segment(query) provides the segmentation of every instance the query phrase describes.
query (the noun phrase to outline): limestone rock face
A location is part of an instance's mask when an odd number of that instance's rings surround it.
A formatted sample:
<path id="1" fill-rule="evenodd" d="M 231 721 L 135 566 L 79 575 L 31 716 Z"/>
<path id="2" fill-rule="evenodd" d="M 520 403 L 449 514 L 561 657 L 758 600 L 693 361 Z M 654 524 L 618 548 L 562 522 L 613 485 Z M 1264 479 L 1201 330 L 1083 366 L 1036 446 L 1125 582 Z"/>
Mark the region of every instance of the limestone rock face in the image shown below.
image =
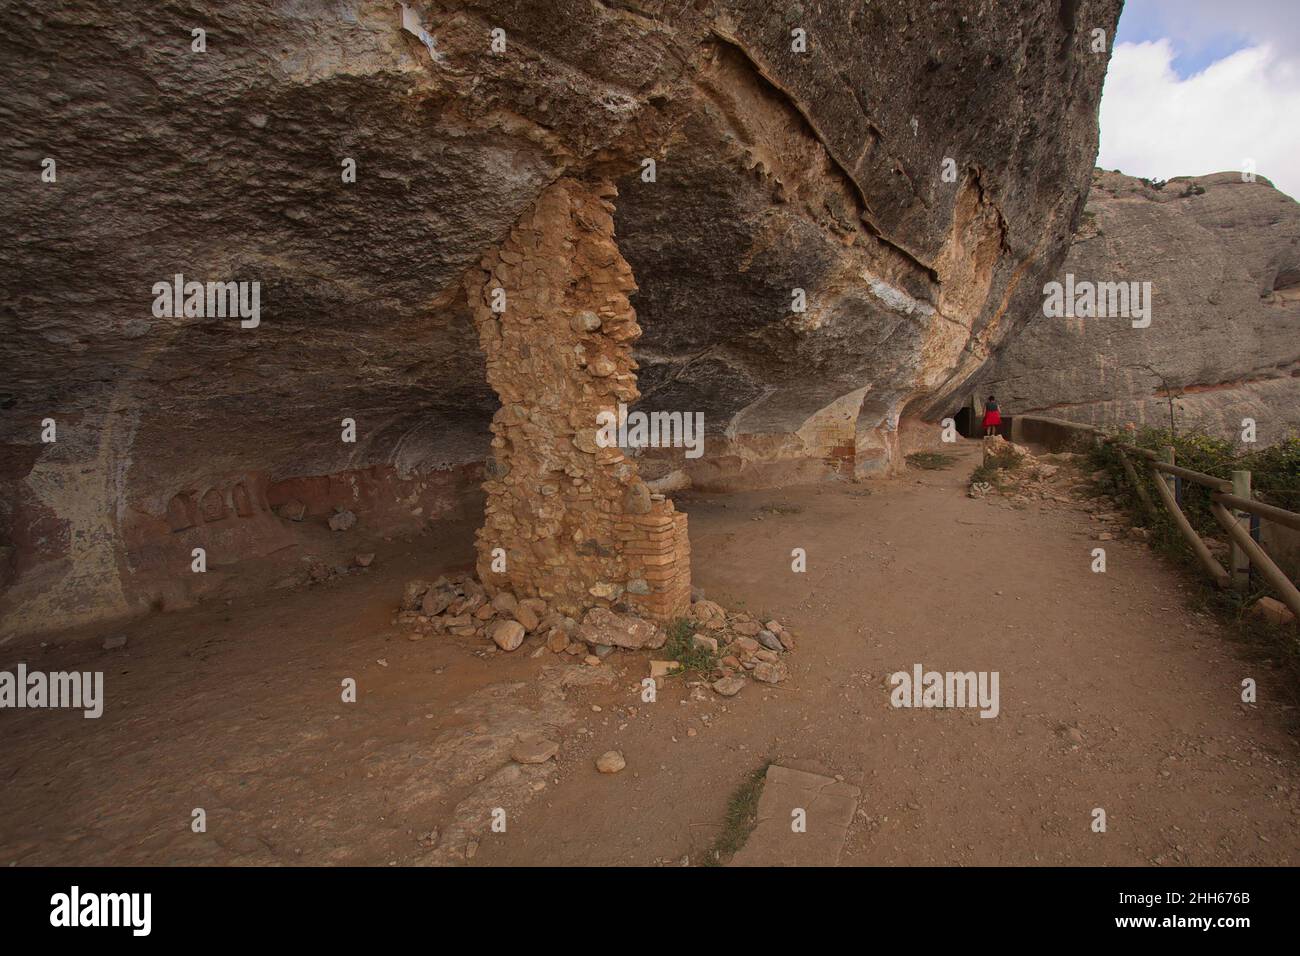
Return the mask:
<path id="1" fill-rule="evenodd" d="M 0 346 L 0 616 L 4 637 L 259 588 L 293 567 L 340 506 L 358 515 L 347 546 L 481 507 L 480 479 L 497 407 L 466 285 L 560 179 L 617 190 L 611 230 L 638 290 L 629 294 L 642 335 L 629 338 L 643 408 L 705 413 L 710 445 L 690 467 L 703 476 L 753 471 L 757 482 L 778 478 L 759 464 L 785 457 L 824 471 L 887 468 L 900 415 L 959 391 L 1057 267 L 1081 210 L 1096 145 L 1096 109 L 1109 53 L 1091 51 L 1092 30 L 1113 36 L 1120 0 L 944 2 L 830 0 L 790 6 L 755 0 L 646 4 L 480 0 L 408 3 L 429 42 L 404 29 L 399 4 L 353 0 L 327 4 L 73 2 L 8 4 L 0 69 L 7 148 L 0 162 L 2 332 Z M 257 325 L 201 311 L 155 312 L 156 285 L 181 281 L 259 283 Z M 588 357 L 591 377 L 627 389 L 625 360 L 605 352 Z M 597 309 L 568 315 L 575 336 L 610 336 Z M 209 574 L 190 573 L 193 548 L 207 549 Z M 495 26 L 507 31 L 504 53 L 488 46 Z M 57 442 L 42 441 L 43 419 L 57 423 Z"/>
<path id="2" fill-rule="evenodd" d="M 1035 412 L 1096 424 L 1137 422 L 1165 426 L 1170 419 L 1165 383 L 1175 391 L 1175 420 L 1180 430 L 1198 427 L 1225 438 L 1239 434 L 1243 417 L 1255 418 L 1260 443 L 1275 441 L 1300 426 L 1300 205 L 1261 178 L 1245 183 L 1236 172 L 1171 180 L 1160 189 L 1118 173 L 1098 171 L 1079 233 L 1060 272 L 1084 281 L 1150 281 L 1153 301 L 1150 326 L 1137 329 L 1125 318 L 1045 318 L 1040 310 L 1031 314 L 984 375 L 979 394 L 995 393 L 1005 414 Z"/>

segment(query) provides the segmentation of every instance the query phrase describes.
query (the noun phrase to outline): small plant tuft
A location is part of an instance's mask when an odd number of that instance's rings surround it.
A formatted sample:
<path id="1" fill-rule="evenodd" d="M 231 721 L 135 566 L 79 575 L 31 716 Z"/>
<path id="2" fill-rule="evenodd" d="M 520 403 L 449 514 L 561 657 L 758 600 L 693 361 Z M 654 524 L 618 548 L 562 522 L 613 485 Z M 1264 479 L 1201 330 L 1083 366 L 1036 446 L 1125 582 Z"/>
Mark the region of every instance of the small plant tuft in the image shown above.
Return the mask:
<path id="1" fill-rule="evenodd" d="M 926 451 L 913 453 L 906 456 L 906 463 L 912 467 L 925 470 L 941 470 L 950 467 L 956 460 L 956 456 L 935 452 Z"/>
<path id="2" fill-rule="evenodd" d="M 693 640 L 695 627 L 688 619 L 679 617 L 670 622 L 667 628 L 667 640 L 664 646 L 664 652 L 667 658 L 681 663 L 683 672 L 709 673 L 717 667 L 717 656 L 705 648 L 697 646 Z"/>
<path id="3" fill-rule="evenodd" d="M 749 774 L 729 799 L 722 831 L 705 853 L 701 863 L 705 866 L 720 866 L 728 862 L 745 843 L 757 824 L 757 813 L 759 801 L 764 788 L 767 769 L 771 764 L 770 760 Z"/>

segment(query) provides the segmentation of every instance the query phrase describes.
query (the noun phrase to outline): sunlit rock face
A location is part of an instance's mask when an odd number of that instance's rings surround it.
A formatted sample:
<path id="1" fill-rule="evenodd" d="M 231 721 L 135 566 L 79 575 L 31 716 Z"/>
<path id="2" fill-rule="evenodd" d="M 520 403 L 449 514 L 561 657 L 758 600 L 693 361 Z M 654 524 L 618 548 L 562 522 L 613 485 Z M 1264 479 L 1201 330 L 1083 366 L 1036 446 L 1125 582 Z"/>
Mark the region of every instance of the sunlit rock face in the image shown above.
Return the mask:
<path id="1" fill-rule="evenodd" d="M 703 412 L 710 437 L 703 457 L 682 463 L 709 480 L 758 483 L 889 469 L 900 419 L 931 412 L 959 393 L 1060 264 L 1086 194 L 1107 53 L 1119 0 L 996 3 L 826 2 L 785 7 L 755 0 L 684 3 L 410 3 L 406 30 L 398 3 L 108 3 L 11 3 L 1 43 L 7 149 L 0 156 L 3 273 L 0 417 L 0 616 L 5 636 L 178 605 L 287 580 L 340 543 L 482 513 L 481 471 L 496 407 L 464 282 L 560 178 L 617 184 L 614 237 L 639 289 L 630 297 L 644 334 L 634 343 L 642 408 Z M 156 308 L 156 284 L 182 282 L 258 282 L 258 321 Z M 357 514 L 356 527 L 331 538 L 325 523 L 341 507 Z M 213 558 L 205 575 L 189 570 L 194 547 Z M 42 442 L 43 420 L 54 419 L 58 440 Z"/>
<path id="2" fill-rule="evenodd" d="M 1046 317 L 1040 305 L 985 371 L 982 388 L 996 393 L 1004 410 L 1041 413 L 1100 425 L 1132 423 L 1168 426 L 1172 406 L 1175 427 L 1231 438 L 1242 433 L 1244 418 L 1254 420 L 1259 444 L 1275 442 L 1300 428 L 1300 206 L 1261 177 L 1246 182 L 1239 171 L 1171 180 L 1160 188 L 1132 177 L 1098 170 L 1077 238 L 1053 280 L 1063 285 L 1068 274 L 1077 288 L 1087 283 L 1149 283 L 1150 298 L 1148 314 Z M 1076 313 L 1087 312 L 1086 289 L 1075 294 Z M 1109 291 L 1099 311 L 1114 312 Z"/>

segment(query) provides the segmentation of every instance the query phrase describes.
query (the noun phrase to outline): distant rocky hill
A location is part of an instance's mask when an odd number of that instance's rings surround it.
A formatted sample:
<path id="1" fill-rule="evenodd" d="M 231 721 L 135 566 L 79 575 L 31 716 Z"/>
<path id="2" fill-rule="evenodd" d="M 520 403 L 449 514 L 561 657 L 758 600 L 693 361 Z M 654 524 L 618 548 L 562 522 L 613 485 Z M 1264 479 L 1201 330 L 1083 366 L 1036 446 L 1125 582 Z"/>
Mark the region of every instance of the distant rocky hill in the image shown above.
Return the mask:
<path id="1" fill-rule="evenodd" d="M 1039 412 L 1090 423 L 1166 423 L 1170 414 L 1164 384 L 1175 393 L 1175 419 L 1180 430 L 1198 428 L 1226 438 L 1240 430 L 1243 417 L 1256 419 L 1260 443 L 1272 443 L 1300 425 L 1300 205 L 1261 178 L 1245 183 L 1236 171 L 1169 181 L 1162 186 L 1117 173 L 1098 170 L 1079 232 L 1056 280 L 1151 282 L 1152 304 L 1151 324 L 1141 329 L 1125 318 L 1049 318 L 1037 311 L 1011 339 L 980 377 L 980 394 L 995 392 L 1003 409 L 1013 413 Z"/>

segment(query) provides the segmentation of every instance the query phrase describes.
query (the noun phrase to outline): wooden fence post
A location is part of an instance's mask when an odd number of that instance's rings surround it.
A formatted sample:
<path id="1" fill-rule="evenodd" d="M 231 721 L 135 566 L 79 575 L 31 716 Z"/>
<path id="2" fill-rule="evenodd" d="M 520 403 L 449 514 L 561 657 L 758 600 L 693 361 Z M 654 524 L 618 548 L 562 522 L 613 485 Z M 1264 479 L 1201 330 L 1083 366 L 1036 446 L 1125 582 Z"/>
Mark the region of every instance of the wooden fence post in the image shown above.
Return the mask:
<path id="1" fill-rule="evenodd" d="M 1148 517 L 1156 517 L 1156 509 L 1132 464 L 1121 445 L 1117 443 L 1114 447 L 1127 477 L 1135 491 Z"/>
<path id="2" fill-rule="evenodd" d="M 1251 564 L 1248 554 L 1231 538 L 1231 564 L 1234 589 L 1245 590 L 1249 589 Z M 1232 471 L 1233 495 L 1248 501 L 1251 497 L 1251 472 L 1247 470 L 1236 470 Z M 1250 529 L 1250 517 L 1248 513 L 1235 509 L 1232 513 L 1236 521 L 1248 534 Z"/>
<path id="3" fill-rule="evenodd" d="M 1160 473 L 1160 478 L 1164 481 L 1174 500 L 1177 501 L 1177 490 L 1176 479 L 1174 475 L 1166 473 Z M 1163 450 L 1165 462 L 1170 465 L 1176 465 L 1174 445 L 1167 445 Z"/>

